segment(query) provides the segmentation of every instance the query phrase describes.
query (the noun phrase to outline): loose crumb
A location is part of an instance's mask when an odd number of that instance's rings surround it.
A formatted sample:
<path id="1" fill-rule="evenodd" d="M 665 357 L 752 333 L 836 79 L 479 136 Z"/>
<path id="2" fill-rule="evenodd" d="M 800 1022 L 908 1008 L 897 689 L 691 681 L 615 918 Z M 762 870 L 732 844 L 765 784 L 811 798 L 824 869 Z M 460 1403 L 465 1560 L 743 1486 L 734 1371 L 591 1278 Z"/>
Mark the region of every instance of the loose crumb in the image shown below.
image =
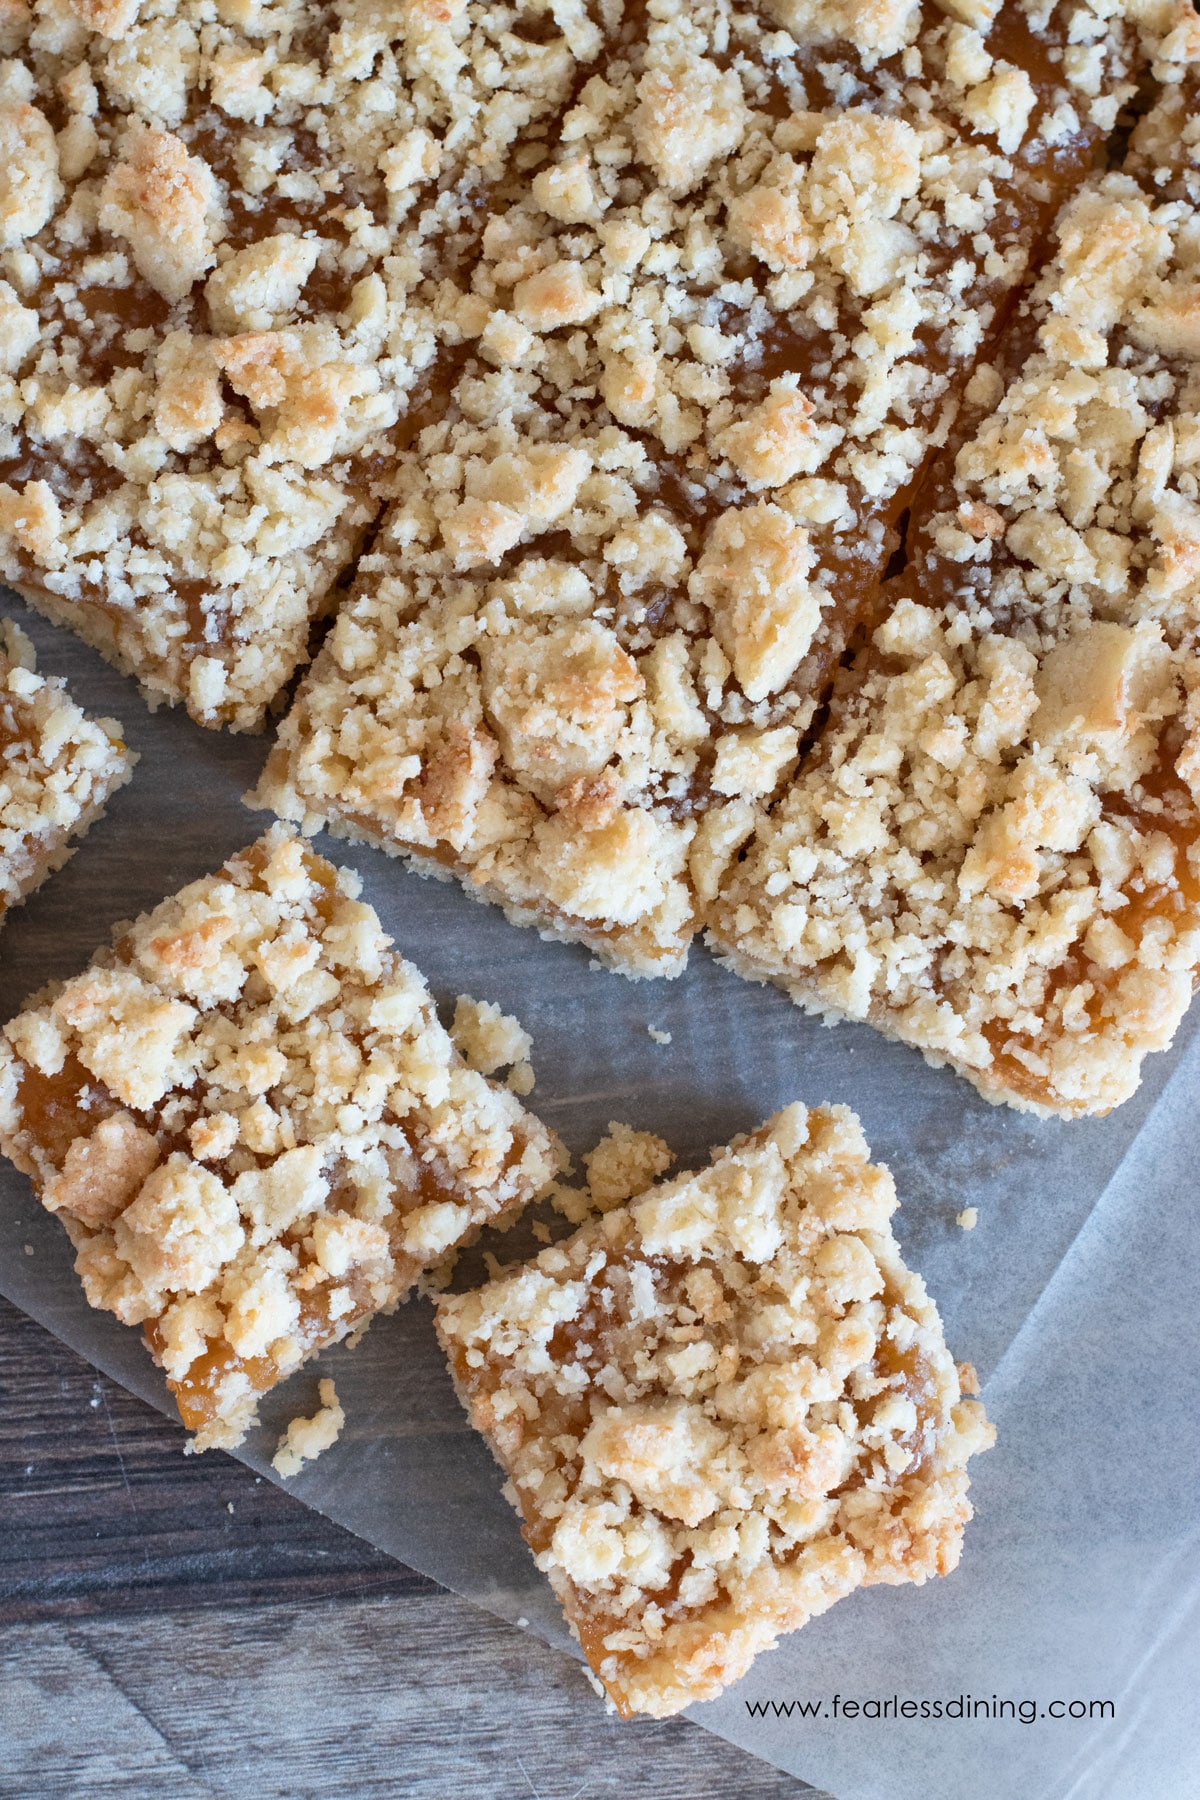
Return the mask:
<path id="1" fill-rule="evenodd" d="M 592 1151 L 583 1157 L 594 1212 L 604 1213 L 641 1191 L 668 1168 L 674 1156 L 663 1139 L 617 1121 L 610 1121 L 607 1131 Z"/>
<path id="2" fill-rule="evenodd" d="M 514 1016 L 503 1013 L 498 1004 L 477 1000 L 463 993 L 457 999 L 450 1035 L 468 1066 L 485 1075 L 491 1075 L 501 1068 L 528 1060 L 532 1047 L 532 1039 Z"/>
<path id="3" fill-rule="evenodd" d="M 285 1480 L 297 1474 L 305 1463 L 313 1460 L 334 1444 L 339 1436 L 345 1423 L 345 1414 L 338 1400 L 334 1380 L 324 1377 L 319 1384 L 320 1409 L 310 1418 L 296 1417 L 291 1421 L 272 1461 L 272 1466 Z"/>
<path id="4" fill-rule="evenodd" d="M 652 1026 L 647 1026 L 648 1035 L 658 1044 L 664 1046 L 668 1046 L 673 1042 L 671 1033 Z"/>
<path id="5" fill-rule="evenodd" d="M 971 1231 L 975 1228 L 978 1218 L 978 1209 L 973 1206 L 961 1210 L 956 1216 L 956 1223 L 965 1232 Z"/>

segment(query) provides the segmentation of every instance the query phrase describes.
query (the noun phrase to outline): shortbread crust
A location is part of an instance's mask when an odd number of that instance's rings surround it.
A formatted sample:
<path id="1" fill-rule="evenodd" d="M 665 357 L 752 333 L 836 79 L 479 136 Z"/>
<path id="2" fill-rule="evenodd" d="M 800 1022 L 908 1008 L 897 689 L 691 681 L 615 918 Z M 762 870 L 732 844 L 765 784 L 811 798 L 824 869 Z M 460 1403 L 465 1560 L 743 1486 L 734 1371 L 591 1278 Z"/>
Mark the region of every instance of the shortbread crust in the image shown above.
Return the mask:
<path id="1" fill-rule="evenodd" d="M 490 221 L 459 317 L 470 344 L 445 410 L 398 462 L 390 511 L 281 737 L 258 798 L 288 819 L 405 854 L 552 936 L 579 939 L 626 974 L 677 974 L 729 860 L 791 778 L 842 654 L 872 618 L 902 510 L 1062 199 L 1082 177 L 1148 49 L 1131 22 L 1060 5 L 1034 28 L 1014 4 L 982 35 L 949 8 L 687 5 L 661 0 L 630 26 L 565 115 L 554 154 Z"/>
<path id="2" fill-rule="evenodd" d="M 394 1307 L 421 1273 L 482 1226 L 510 1216 L 551 1182 L 561 1165 L 557 1140 L 506 1089 L 466 1067 L 439 1021 L 421 975 L 393 951 L 353 872 L 334 868 L 279 826 L 254 845 L 119 932 L 82 975 L 42 990 L 6 1028 L 0 1048 L 0 1145 L 68 1228 L 87 1300 L 144 1330 L 198 1448 L 235 1445 L 254 1421 L 258 1397 L 312 1354 Z"/>
<path id="3" fill-rule="evenodd" d="M 0 628 L 0 923 L 10 907 L 20 902 L 73 854 L 77 840 L 104 812 L 109 797 L 129 781 L 137 757 L 124 743 L 119 721 L 108 717 L 92 719 L 74 703 L 63 680 L 38 675 L 32 644 L 18 626 L 6 619 Z"/>
<path id="4" fill-rule="evenodd" d="M 602 33 L 582 0 L 399 0 L 384 18 L 370 0 L 318 6 L 238 0 L 42 0 L 5 12 L 0 97 L 0 371 L 5 372 L 0 481 L 0 573 L 45 613 L 72 627 L 157 696 L 184 703 L 200 722 L 251 728 L 307 651 L 309 620 L 328 608 L 379 504 L 370 491 L 409 425 L 405 413 L 436 402 L 429 371 L 439 347 L 455 339 L 457 290 L 444 284 L 479 235 L 488 184 L 527 153 L 517 145 L 570 96 L 579 64 L 598 52 Z"/>
<path id="5" fill-rule="evenodd" d="M 1169 1043 L 1191 997 L 1200 957 L 1200 218 L 1188 202 L 1113 174 L 1092 182 L 1059 220 L 1056 252 L 1013 339 L 1033 345 L 1006 382 L 994 368 L 976 373 L 972 415 L 949 468 L 934 482 L 913 528 L 905 594 L 847 677 L 815 754 L 729 879 L 711 918 L 715 942 L 740 971 L 780 981 L 806 1008 L 869 1021 L 963 1072 L 989 1098 L 1067 1115 L 1107 1111 L 1135 1089 L 1144 1055 Z"/>
<path id="6" fill-rule="evenodd" d="M 592 1667 L 622 1714 L 666 1715 L 715 1696 L 779 1639 L 863 1584 L 917 1582 L 955 1568 L 970 1510 L 966 1461 L 993 1441 L 969 1366 L 955 1369 L 921 1279 L 905 1267 L 888 1221 L 897 1201 L 889 1171 L 871 1163 L 860 1125 L 849 1109 L 792 1106 L 715 1156 L 711 1168 L 657 1185 L 482 1289 L 440 1300 L 437 1327 L 465 1405 L 507 1474 L 537 1565 L 547 1573 Z"/>

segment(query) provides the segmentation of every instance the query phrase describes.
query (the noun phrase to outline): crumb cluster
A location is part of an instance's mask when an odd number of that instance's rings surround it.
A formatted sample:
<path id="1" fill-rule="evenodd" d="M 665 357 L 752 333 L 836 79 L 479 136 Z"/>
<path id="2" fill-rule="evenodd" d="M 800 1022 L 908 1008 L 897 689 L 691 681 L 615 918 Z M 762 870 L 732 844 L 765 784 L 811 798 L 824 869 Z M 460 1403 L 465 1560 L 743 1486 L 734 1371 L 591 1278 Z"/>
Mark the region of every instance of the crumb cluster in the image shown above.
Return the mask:
<path id="1" fill-rule="evenodd" d="M 63 680 L 39 676 L 31 641 L 9 620 L 0 624 L 0 827 L 0 919 L 70 857 L 75 839 L 103 814 L 109 796 L 129 781 L 136 758 L 123 742 L 121 725 L 113 718 L 91 719 L 72 701 Z"/>
<path id="2" fill-rule="evenodd" d="M 394 1307 L 421 1274 L 485 1223 L 503 1221 L 546 1187 L 561 1167 L 557 1140 L 509 1092 L 465 1065 L 439 1021 L 422 977 L 392 949 L 352 872 L 334 869 L 279 826 L 256 844 L 123 929 L 83 974 L 40 992 L 5 1028 L 0 1051 L 0 1144 L 70 1233 L 87 1299 L 128 1324 L 141 1324 L 199 1447 L 235 1445 L 253 1421 L 259 1396 L 316 1351 Z"/>
<path id="3" fill-rule="evenodd" d="M 309 830 L 320 824 L 462 878 L 469 892 L 633 975 L 675 974 L 706 927 L 733 964 L 830 1015 L 865 1017 L 967 1073 L 988 1096 L 1065 1114 L 1105 1110 L 1134 1088 L 1144 1052 L 1170 1041 L 1197 964 L 1192 717 L 1200 542 L 1197 490 L 1197 13 L 1190 4 L 835 7 L 658 1 L 610 39 L 542 155 L 498 188 L 457 313 L 462 334 L 443 406 L 387 474 L 388 512 L 258 786 L 258 801 Z M 1117 171 L 1092 171 L 1140 77 L 1153 88 Z"/>
<path id="4" fill-rule="evenodd" d="M 602 35 L 583 0 L 398 0 L 383 13 L 371 0 L 211 4 L 204 0 L 15 0 L 2 15 L 0 89 L 0 573 L 53 619 L 71 626 L 160 697 L 183 702 L 200 722 L 250 728 L 305 655 L 310 618 L 327 610 L 378 506 L 370 490 L 428 399 L 435 355 L 458 336 L 453 273 L 478 237 L 489 187 L 568 95 Z"/>
<path id="5" fill-rule="evenodd" d="M 858 1121 L 847 1109 L 793 1106 L 714 1156 L 711 1168 L 651 1187 L 519 1270 L 438 1305 L 438 1330 L 471 1417 L 509 1476 L 527 1539 L 556 1590 L 590 1664 L 623 1714 L 665 1715 L 714 1696 L 779 1639 L 860 1585 L 921 1581 L 954 1568 L 969 1508 L 966 1461 L 992 1441 L 970 1368 L 955 1369 L 922 1282 L 904 1266 L 888 1220 L 897 1202 L 889 1171 L 871 1163 Z"/>
<path id="6" fill-rule="evenodd" d="M 324 1378 L 319 1383 L 320 1406 L 312 1417 L 297 1416 L 291 1420 L 272 1460 L 272 1467 L 286 1480 L 300 1472 L 304 1464 L 315 1459 L 336 1442 L 345 1424 L 345 1413 L 338 1399 L 335 1384 L 332 1379 Z"/>
<path id="7" fill-rule="evenodd" d="M 459 315 L 465 341 L 445 407 L 387 479 L 392 503 L 259 790 L 275 811 L 455 869 L 476 893 L 550 934 L 581 939 L 628 973 L 676 973 L 732 858 L 791 777 L 837 662 L 868 618 L 915 479 L 946 433 L 961 391 L 1051 219 L 1114 121 L 1144 51 L 1135 23 L 1053 6 L 1039 20 L 1010 5 L 984 34 L 937 8 L 884 7 L 885 23 L 847 9 L 659 2 L 633 19 L 579 90 L 542 167 L 498 190 Z"/>
<path id="8" fill-rule="evenodd" d="M 1200 659 L 1200 231 L 1192 204 L 1124 174 L 1093 179 L 1058 220 L 1054 254 L 1013 337 L 1030 348 L 1011 368 L 980 371 L 957 442 L 915 523 L 904 589 L 836 699 L 819 747 L 725 888 L 710 921 L 715 939 L 736 967 L 781 981 L 807 1008 L 871 1021 L 962 1071 L 987 1095 L 1066 1115 L 1107 1110 L 1134 1090 L 1145 1053 L 1168 1044 L 1189 1002 L 1200 957 Z"/>

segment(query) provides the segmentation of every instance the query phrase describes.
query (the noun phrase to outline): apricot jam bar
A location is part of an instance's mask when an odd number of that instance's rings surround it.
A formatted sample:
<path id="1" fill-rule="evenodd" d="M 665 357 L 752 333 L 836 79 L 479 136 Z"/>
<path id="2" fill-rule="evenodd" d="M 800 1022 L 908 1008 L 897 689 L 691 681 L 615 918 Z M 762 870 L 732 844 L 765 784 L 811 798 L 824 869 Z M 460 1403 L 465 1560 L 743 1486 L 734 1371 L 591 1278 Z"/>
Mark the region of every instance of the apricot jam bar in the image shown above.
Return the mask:
<path id="1" fill-rule="evenodd" d="M 278 826 L 249 848 L 119 932 L 82 975 L 42 990 L 6 1028 L 0 1051 L 0 1147 L 29 1176 L 45 1208 L 59 1215 L 77 1250 L 76 1266 L 90 1304 L 142 1327 L 198 1448 L 235 1445 L 254 1421 L 258 1398 L 317 1351 L 396 1306 L 422 1271 L 480 1226 L 511 1214 L 546 1186 L 559 1168 L 557 1140 L 510 1093 L 466 1067 L 440 1024 L 422 976 L 393 950 L 352 871 L 335 869 Z"/>
<path id="2" fill-rule="evenodd" d="M 507 1474 L 526 1538 L 553 1586 L 591 1666 L 621 1713 L 664 1716 L 713 1697 L 743 1674 L 757 1655 L 861 1585 L 918 1582 L 955 1568 L 969 1517 L 967 1459 L 993 1442 L 969 1365 L 956 1368 L 945 1347 L 940 1318 L 919 1277 L 906 1268 L 888 1221 L 897 1201 L 889 1170 L 872 1163 L 858 1121 L 847 1108 L 789 1106 L 756 1132 L 715 1153 L 710 1168 L 658 1184 L 500 1280 L 439 1302 L 438 1331 L 469 1414 Z"/>
<path id="3" fill-rule="evenodd" d="M 136 758 L 123 741 L 121 727 L 114 718 L 91 719 L 72 700 L 63 680 L 39 676 L 29 638 L 11 621 L 0 622 L 0 924 L 9 908 L 21 901 L 69 858 L 79 837 L 103 814 L 109 797 L 129 781 Z"/>
<path id="4" fill-rule="evenodd" d="M 470 891 L 551 935 L 582 940 L 627 974 L 677 973 L 728 861 L 790 778 L 843 652 L 872 614 L 900 513 L 1063 196 L 1079 182 L 1145 51 L 1133 24 L 1070 8 L 966 7 L 974 24 L 938 8 L 660 3 L 631 18 L 565 115 L 556 145 L 521 183 L 500 184 L 457 321 L 467 337 L 443 417 L 427 425 L 389 479 L 392 508 L 280 739 L 259 799 L 308 829 L 318 823 L 461 876 Z"/>
<path id="5" fill-rule="evenodd" d="M 397 0 L 382 10 L 373 1 L 44 0 L 5 7 L 0 74 L 0 573 L 42 611 L 73 628 L 160 698 L 184 702 L 198 721 L 251 729 L 307 651 L 309 621 L 336 600 L 336 586 L 377 509 L 371 486 L 436 386 L 429 373 L 439 346 L 457 334 L 449 276 L 481 230 L 488 186 L 570 93 L 579 65 L 598 50 L 602 31 L 581 0 Z"/>
<path id="6" fill-rule="evenodd" d="M 1145 1053 L 1168 1045 L 1189 1002 L 1200 961 L 1200 325 L 1197 213 L 1184 199 L 1164 200 L 1123 174 L 1093 182 L 1062 215 L 1056 253 L 1021 327 L 1033 349 L 1006 385 L 994 368 L 975 376 L 977 414 L 914 524 L 907 596 L 881 625 L 838 696 L 817 752 L 730 876 L 710 921 L 718 948 L 742 972 L 779 981 L 806 1008 L 869 1021 L 965 1074 L 989 1098 L 1068 1116 L 1109 1110 L 1135 1089 Z"/>

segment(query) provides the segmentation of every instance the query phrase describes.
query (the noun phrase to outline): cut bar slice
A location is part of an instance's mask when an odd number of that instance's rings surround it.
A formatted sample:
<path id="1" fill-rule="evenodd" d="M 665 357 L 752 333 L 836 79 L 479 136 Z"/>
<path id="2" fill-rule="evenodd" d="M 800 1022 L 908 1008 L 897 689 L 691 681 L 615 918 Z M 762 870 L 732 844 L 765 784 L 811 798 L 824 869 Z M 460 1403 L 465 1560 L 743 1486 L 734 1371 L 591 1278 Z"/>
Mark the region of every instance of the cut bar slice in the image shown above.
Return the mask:
<path id="1" fill-rule="evenodd" d="M 439 1023 L 421 975 L 392 950 L 353 873 L 333 868 L 279 827 L 209 877 L 196 882 L 120 932 L 81 975 L 42 991 L 7 1028 L 0 1052 L 0 1144 L 70 1231 L 88 1301 L 144 1328 L 198 1448 L 236 1444 L 254 1419 L 258 1397 L 314 1352 L 394 1307 L 422 1272 L 479 1227 L 516 1211 L 552 1180 L 559 1166 L 557 1140 L 504 1089 L 466 1067 Z"/>
<path id="2" fill-rule="evenodd" d="M 251 728 L 306 653 L 310 619 L 328 608 L 378 506 L 370 491 L 406 428 L 406 411 L 430 403 L 429 370 L 441 341 L 454 338 L 456 291 L 445 285 L 482 230 L 488 185 L 506 166 L 516 136 L 535 132 L 570 96 L 579 63 L 600 49 L 601 30 L 573 0 L 403 0 L 382 11 L 370 0 L 268 6 L 188 0 L 60 0 L 7 10 L 4 29 L 21 55 L 0 68 L 0 365 L 5 381 L 0 463 L 0 572 L 34 604 L 201 721 Z"/>
<path id="3" fill-rule="evenodd" d="M 1043 652 L 960 611 L 939 611 L 907 602 L 896 607 L 849 692 L 836 700 L 821 746 L 728 881 L 710 920 L 714 946 L 742 975 L 779 982 L 806 1010 L 867 1021 L 963 1074 L 989 1099 L 1067 1116 L 1108 1110 L 1136 1089 L 1143 1055 L 1168 1044 L 1187 1006 L 1200 956 L 1200 823 L 1196 803 L 1197 741 L 1186 684 L 1196 682 L 1195 664 L 1174 657 L 1154 626 L 1088 622 Z"/>
<path id="4" fill-rule="evenodd" d="M 870 1021 L 967 1075 L 987 1097 L 1066 1115 L 1106 1111 L 1135 1090 L 1144 1054 L 1168 1044 L 1188 1004 L 1200 958 L 1200 504 L 1200 321 L 1195 210 L 1182 198 L 1164 203 L 1123 174 L 1091 184 L 1061 216 L 1056 254 L 1012 340 L 1034 346 L 1006 383 L 994 368 L 978 372 L 958 452 L 932 483 L 914 525 L 906 591 L 844 684 L 815 755 L 729 877 L 711 918 L 714 940 L 737 969 L 780 982 L 805 1007 Z"/>
<path id="5" fill-rule="evenodd" d="M 335 629 L 284 728 L 259 799 L 309 829 L 320 823 L 462 876 L 473 892 L 551 935 L 581 939 L 627 974 L 676 973 L 728 860 L 787 781 L 841 657 L 869 620 L 913 480 L 944 436 L 960 389 L 1117 106 L 1141 52 L 1126 22 L 1098 26 L 1084 58 L 1069 46 L 1065 8 L 1034 29 L 1019 5 L 977 9 L 985 36 L 934 7 L 857 8 L 664 3 L 637 17 L 564 118 L 561 145 L 498 193 L 457 323 L 468 336 L 444 417 L 426 428 L 391 478 L 392 506 Z"/>
<path id="6" fill-rule="evenodd" d="M 888 1221 L 897 1201 L 888 1169 L 870 1163 L 859 1123 L 848 1109 L 788 1107 L 753 1135 L 715 1153 L 711 1168 L 658 1185 L 502 1279 L 439 1303 L 438 1330 L 471 1419 L 509 1475 L 528 1539 L 598 1675 L 622 1714 L 666 1715 L 714 1696 L 744 1673 L 755 1656 L 862 1584 L 917 1582 L 954 1569 L 970 1510 L 966 1461 L 992 1441 L 970 1368 L 955 1369 L 921 1279 L 905 1267 Z"/>
<path id="7" fill-rule="evenodd" d="M 34 890 L 73 853 L 74 843 L 104 811 L 109 796 L 129 781 L 136 758 L 123 742 L 119 722 L 111 718 L 91 719 L 72 701 L 63 681 L 37 675 L 32 645 L 15 623 L 0 622 L 0 916 Z"/>

